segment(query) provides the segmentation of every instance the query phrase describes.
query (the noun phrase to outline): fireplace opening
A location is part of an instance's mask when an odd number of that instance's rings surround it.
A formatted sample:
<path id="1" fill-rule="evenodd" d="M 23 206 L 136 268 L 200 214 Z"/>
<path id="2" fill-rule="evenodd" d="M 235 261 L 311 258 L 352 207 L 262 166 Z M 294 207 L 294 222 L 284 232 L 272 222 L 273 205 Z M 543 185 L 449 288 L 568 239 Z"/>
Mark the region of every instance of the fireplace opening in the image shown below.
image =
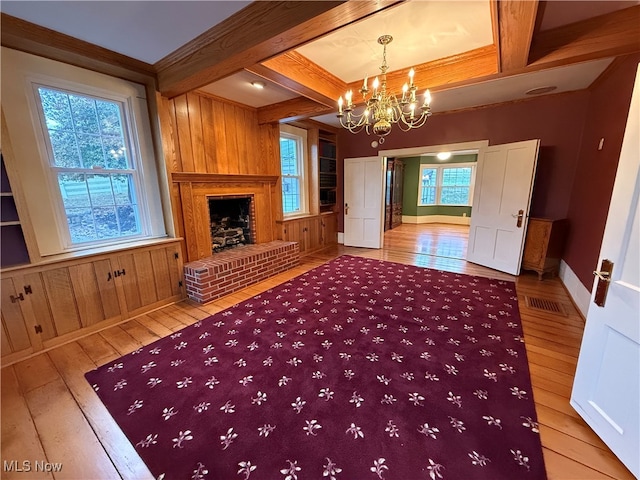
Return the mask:
<path id="1" fill-rule="evenodd" d="M 208 202 L 210 223 L 211 243 L 212 253 L 216 253 L 226 249 L 232 248 L 243 245 L 252 244 L 255 242 L 254 219 L 255 214 L 252 196 L 218 196 L 216 197 L 208 197 Z"/>

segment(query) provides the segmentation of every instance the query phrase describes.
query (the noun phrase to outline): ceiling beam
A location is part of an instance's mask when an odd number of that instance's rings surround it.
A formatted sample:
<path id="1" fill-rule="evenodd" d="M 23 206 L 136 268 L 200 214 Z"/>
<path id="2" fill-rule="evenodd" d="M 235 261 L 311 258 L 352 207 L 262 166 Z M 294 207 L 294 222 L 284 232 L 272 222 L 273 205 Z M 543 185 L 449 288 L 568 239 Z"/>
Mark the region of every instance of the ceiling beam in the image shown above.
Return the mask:
<path id="1" fill-rule="evenodd" d="M 334 106 L 338 97 L 345 94 L 346 88 L 346 83 L 326 70 L 295 51 L 290 51 L 254 66 L 245 69 L 251 72 L 310 99 L 328 106 Z"/>
<path id="2" fill-rule="evenodd" d="M 538 0 L 497 0 L 497 7 L 498 35 L 499 59 L 500 71 L 504 72 L 525 67 L 528 63 L 530 49 L 537 18 Z"/>
<path id="3" fill-rule="evenodd" d="M 404 0 L 354 1 L 272 1 L 254 2 L 155 64 L 158 71 L 159 90 L 164 96 L 172 97 L 190 91 L 281 54 L 351 23 L 399 3 Z"/>
<path id="4" fill-rule="evenodd" d="M 325 114 L 338 109 L 335 107 L 328 107 L 304 97 L 298 97 L 296 98 L 258 108 L 258 123 L 261 124 L 277 122 L 285 122 L 304 119 L 311 117 Z"/>
<path id="5" fill-rule="evenodd" d="M 635 53 L 640 51 L 640 4 L 628 8 L 560 27 L 540 32 L 535 36 L 530 53 L 529 67 L 544 67 L 559 66 L 567 64 Z"/>

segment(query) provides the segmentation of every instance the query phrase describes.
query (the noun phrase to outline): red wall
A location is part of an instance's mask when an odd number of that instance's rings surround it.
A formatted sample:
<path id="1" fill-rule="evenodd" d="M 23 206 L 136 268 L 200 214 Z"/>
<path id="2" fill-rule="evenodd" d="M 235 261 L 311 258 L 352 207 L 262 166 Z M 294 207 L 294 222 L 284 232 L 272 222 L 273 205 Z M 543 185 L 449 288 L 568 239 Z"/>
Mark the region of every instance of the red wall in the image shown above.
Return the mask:
<path id="1" fill-rule="evenodd" d="M 592 281 L 591 274 L 596 265 L 629 106 L 636 66 L 640 55 L 630 57 L 591 91 L 586 90 L 534 98 L 524 101 L 454 113 L 433 115 L 423 128 L 405 133 L 393 130 L 382 146 L 374 149 L 370 144 L 376 138 L 362 133 L 355 136 L 344 130 L 339 133 L 339 149 L 341 158 L 376 155 L 379 149 L 393 149 L 486 140 L 492 145 L 538 138 L 541 146 L 530 214 L 540 217 L 569 219 L 570 233 L 564 259 L 586 287 L 590 289 Z M 601 137 L 605 137 L 605 148 L 598 153 L 597 145 Z M 438 98 L 434 93 L 434 105 Z M 340 217 L 340 231 L 343 224 Z"/>
<path id="2" fill-rule="evenodd" d="M 568 212 L 571 223 L 571 229 L 563 258 L 590 291 L 593 283 L 593 272 L 598 266 L 599 253 L 607 216 L 627 119 L 636 71 L 640 58 L 639 54 L 628 57 L 592 90 L 588 104 L 588 114 L 585 120 L 583 135 Z M 599 151 L 598 146 L 601 138 L 605 138 L 603 149 Z M 622 216 L 629 212 L 620 212 Z"/>

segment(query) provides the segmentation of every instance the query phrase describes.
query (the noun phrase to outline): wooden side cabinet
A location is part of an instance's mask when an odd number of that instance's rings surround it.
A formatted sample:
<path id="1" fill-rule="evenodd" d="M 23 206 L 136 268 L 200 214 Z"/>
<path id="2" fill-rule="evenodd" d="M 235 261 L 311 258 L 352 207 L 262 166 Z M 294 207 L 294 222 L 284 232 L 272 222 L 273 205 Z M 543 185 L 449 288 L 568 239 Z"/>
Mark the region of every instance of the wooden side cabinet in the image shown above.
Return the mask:
<path id="1" fill-rule="evenodd" d="M 536 271 L 540 281 L 545 273 L 552 273 L 552 275 L 557 275 L 562 255 L 568 227 L 568 221 L 565 219 L 554 220 L 541 218 L 530 218 L 528 223 L 521 269 Z"/>
<path id="2" fill-rule="evenodd" d="M 51 263 L 11 269 L 2 272 L 0 296 L 0 318 L 1 362 L 2 366 L 13 363 L 30 354 L 94 332 L 107 326 L 179 300 L 183 299 L 182 272 L 182 261 L 180 253 L 180 239 L 126 250 Z"/>

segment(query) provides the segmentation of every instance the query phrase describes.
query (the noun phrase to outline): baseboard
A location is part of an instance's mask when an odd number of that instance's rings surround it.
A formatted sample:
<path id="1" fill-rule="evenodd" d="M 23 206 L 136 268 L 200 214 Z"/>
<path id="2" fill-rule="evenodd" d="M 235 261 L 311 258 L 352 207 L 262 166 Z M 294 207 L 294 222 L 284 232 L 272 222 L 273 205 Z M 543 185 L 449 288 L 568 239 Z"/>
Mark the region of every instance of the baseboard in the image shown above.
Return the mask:
<path id="1" fill-rule="evenodd" d="M 407 216 L 402 215 L 402 223 L 415 224 L 439 223 L 450 224 L 466 225 L 470 225 L 470 217 L 442 215 Z"/>
<path id="2" fill-rule="evenodd" d="M 338 244 L 344 244 L 344 233 L 342 232 L 338 232 L 337 238 Z"/>
<path id="3" fill-rule="evenodd" d="M 559 276 L 574 303 L 584 318 L 586 319 L 591 299 L 591 292 L 583 285 L 570 267 L 562 259 L 559 269 Z"/>

